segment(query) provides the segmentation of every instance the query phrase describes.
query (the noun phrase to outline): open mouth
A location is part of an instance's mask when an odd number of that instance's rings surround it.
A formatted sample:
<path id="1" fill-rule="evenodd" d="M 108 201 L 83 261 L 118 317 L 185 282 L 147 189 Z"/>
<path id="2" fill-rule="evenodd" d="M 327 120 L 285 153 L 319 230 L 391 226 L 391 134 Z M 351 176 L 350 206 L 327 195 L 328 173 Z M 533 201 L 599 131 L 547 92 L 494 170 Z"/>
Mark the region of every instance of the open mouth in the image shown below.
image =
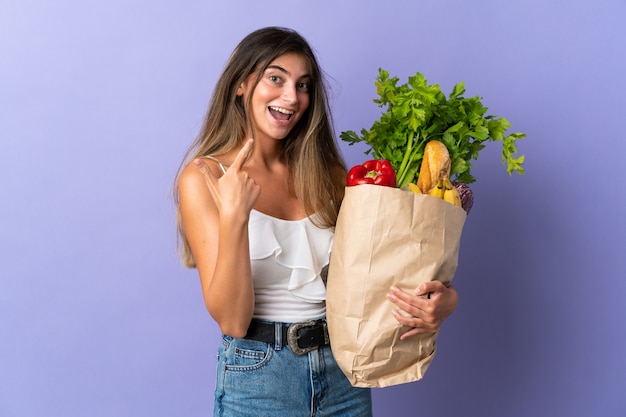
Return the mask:
<path id="1" fill-rule="evenodd" d="M 285 121 L 289 121 L 292 116 L 295 112 L 294 111 L 274 106 L 273 106 L 268 107 L 268 108 L 273 117 L 278 120 Z"/>

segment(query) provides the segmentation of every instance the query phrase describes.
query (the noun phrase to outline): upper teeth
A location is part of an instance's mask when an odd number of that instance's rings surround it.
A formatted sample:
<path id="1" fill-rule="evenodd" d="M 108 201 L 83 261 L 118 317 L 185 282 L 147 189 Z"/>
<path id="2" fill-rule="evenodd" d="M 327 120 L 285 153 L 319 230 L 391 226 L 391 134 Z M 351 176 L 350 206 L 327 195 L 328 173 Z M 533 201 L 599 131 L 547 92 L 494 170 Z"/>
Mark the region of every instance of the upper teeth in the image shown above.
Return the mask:
<path id="1" fill-rule="evenodd" d="M 290 115 L 294 113 L 294 111 L 289 110 L 278 107 L 270 106 L 270 109 L 276 111 L 280 112 L 281 113 Z"/>

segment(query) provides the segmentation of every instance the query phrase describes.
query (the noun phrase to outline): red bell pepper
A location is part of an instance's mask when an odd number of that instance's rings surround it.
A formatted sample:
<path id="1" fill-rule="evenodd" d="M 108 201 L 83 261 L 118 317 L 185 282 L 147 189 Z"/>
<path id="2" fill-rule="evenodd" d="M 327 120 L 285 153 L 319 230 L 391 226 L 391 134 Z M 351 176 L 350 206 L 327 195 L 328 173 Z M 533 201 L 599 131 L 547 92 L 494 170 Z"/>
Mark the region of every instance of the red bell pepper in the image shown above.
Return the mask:
<path id="1" fill-rule="evenodd" d="M 349 170 L 347 178 L 347 186 L 354 186 L 362 184 L 372 184 L 392 187 L 396 187 L 396 175 L 394 170 L 389 161 L 385 160 L 369 160 L 360 165 L 356 165 Z"/>

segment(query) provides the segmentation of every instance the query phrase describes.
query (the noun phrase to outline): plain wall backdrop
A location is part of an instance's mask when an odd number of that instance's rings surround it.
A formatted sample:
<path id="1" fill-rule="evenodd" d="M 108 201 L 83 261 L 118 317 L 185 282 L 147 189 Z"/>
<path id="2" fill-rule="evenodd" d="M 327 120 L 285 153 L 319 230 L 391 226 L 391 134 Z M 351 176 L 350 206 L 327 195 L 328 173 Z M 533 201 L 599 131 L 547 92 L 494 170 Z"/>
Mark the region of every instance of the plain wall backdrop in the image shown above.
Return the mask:
<path id="1" fill-rule="evenodd" d="M 508 176 L 500 160 L 500 144 L 489 144 L 474 165 L 476 203 L 465 225 L 456 282 L 461 304 L 441 329 L 437 358 L 422 381 L 374 391 L 376 416 L 585 417 L 626 416 L 626 326 L 625 207 L 623 172 L 625 146 L 626 3 L 622 0 L 511 0 L 319 1 L 301 2 L 121 0 L 97 1 L 0 0 L 0 415 L 4 417 L 149 417 L 204 416 L 211 415 L 218 330 L 204 309 L 196 271 L 183 268 L 176 259 L 172 181 L 184 152 L 196 135 L 214 85 L 233 47 L 250 31 L 268 25 L 292 26 L 310 40 L 331 80 L 336 131 L 368 129 L 380 113 L 374 102 L 376 70 L 381 66 L 404 81 L 418 70 L 448 93 L 456 82 L 465 81 L 468 96 L 480 95 L 492 114 L 508 117 L 514 128 L 529 135 L 519 143 L 519 153 L 526 155 L 526 175 Z M 349 166 L 365 160 L 362 148 L 341 146 Z"/>

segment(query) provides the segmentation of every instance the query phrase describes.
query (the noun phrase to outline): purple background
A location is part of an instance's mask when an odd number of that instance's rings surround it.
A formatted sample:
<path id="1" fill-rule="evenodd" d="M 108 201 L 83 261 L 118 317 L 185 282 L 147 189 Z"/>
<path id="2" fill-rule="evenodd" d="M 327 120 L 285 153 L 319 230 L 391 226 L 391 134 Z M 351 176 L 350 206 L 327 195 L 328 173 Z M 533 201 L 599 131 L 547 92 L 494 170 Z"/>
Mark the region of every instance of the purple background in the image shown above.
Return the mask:
<path id="1" fill-rule="evenodd" d="M 171 182 L 186 147 L 197 132 L 212 88 L 231 50 L 242 37 L 257 27 L 275 24 L 294 27 L 311 41 L 332 81 L 336 132 L 368 128 L 380 112 L 372 101 L 378 66 L 403 79 L 419 70 L 446 91 L 463 79 L 469 95 L 481 95 L 492 113 L 508 117 L 515 131 L 528 133 L 518 148 L 527 157 L 525 176 L 508 176 L 501 164 L 498 144 L 484 150 L 474 169 L 476 203 L 465 227 L 456 284 L 461 297 L 459 308 L 442 329 L 437 357 L 423 381 L 374 391 L 376 416 L 625 416 L 626 344 L 625 189 L 623 179 L 626 69 L 625 1 L 474 0 L 277 2 L 133 0 L 85 1 L 1 0 L 0 11 L 0 415 L 61 417 L 210 416 L 218 330 L 204 309 L 196 272 L 179 266 L 176 256 Z M 361 149 L 342 147 L 350 166 L 365 159 Z"/>

